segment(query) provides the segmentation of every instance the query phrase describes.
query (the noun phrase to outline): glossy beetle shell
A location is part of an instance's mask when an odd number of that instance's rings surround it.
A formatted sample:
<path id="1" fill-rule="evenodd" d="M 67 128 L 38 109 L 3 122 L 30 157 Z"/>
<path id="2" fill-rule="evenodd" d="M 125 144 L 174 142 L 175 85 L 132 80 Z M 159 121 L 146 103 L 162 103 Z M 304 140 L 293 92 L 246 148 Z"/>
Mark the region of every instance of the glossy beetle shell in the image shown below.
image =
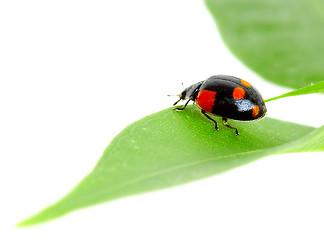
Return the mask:
<path id="1" fill-rule="evenodd" d="M 186 99 L 188 98 L 196 102 L 197 106 L 208 113 L 230 119 L 242 121 L 249 121 L 258 119 L 263 117 L 267 110 L 263 99 L 259 91 L 246 81 L 235 77 L 224 75 L 215 75 L 206 80 L 192 85 L 185 89 L 180 95 L 180 99 Z"/>

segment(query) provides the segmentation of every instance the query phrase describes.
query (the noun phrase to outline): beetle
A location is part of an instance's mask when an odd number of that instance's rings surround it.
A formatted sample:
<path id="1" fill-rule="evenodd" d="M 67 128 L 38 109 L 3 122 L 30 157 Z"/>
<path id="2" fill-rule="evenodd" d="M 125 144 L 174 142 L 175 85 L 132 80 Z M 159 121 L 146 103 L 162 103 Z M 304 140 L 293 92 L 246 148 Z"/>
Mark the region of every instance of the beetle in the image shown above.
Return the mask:
<path id="1" fill-rule="evenodd" d="M 238 129 L 235 127 L 228 124 L 226 120 L 230 119 L 240 121 L 251 121 L 263 118 L 267 111 L 264 100 L 258 90 L 245 80 L 236 77 L 225 75 L 216 75 L 194 84 L 184 89 L 181 94 L 177 95 L 181 98 L 172 105 L 176 105 L 179 101 L 189 99 L 182 107 L 177 107 L 173 109 L 179 111 L 184 110 L 190 101 L 194 101 L 201 110 L 201 113 L 215 124 L 215 130 L 218 130 L 218 126 L 217 121 L 207 114 L 209 114 L 221 117 L 223 124 L 227 127 L 235 130 L 236 135 L 239 135 Z"/>

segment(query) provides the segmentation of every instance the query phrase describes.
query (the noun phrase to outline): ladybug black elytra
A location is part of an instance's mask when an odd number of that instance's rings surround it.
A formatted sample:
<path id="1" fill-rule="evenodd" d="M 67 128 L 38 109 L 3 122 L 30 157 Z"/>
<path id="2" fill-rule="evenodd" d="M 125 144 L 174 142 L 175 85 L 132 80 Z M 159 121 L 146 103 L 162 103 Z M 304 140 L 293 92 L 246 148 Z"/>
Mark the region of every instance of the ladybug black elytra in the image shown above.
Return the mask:
<path id="1" fill-rule="evenodd" d="M 215 130 L 218 130 L 218 126 L 216 121 L 206 113 L 222 117 L 223 125 L 236 130 L 236 135 L 240 135 L 236 127 L 228 125 L 227 119 L 242 121 L 252 121 L 264 117 L 267 111 L 264 100 L 258 90 L 249 83 L 244 80 L 232 76 L 222 75 L 216 75 L 205 80 L 192 85 L 184 89 L 184 90 L 179 96 L 181 98 L 172 105 L 176 105 L 181 100 L 189 99 L 188 100 L 183 107 L 174 108 L 174 110 L 184 110 L 187 105 L 190 101 L 194 101 L 201 110 L 201 113 L 215 124 Z"/>

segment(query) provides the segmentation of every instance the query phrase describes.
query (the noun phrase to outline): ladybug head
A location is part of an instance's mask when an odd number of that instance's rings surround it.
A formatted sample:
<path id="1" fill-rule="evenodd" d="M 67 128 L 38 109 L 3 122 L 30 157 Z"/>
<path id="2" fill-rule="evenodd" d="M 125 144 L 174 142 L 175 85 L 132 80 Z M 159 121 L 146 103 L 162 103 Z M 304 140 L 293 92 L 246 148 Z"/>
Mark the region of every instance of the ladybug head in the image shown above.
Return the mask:
<path id="1" fill-rule="evenodd" d="M 185 90 L 180 94 L 175 96 L 179 96 L 179 99 L 172 105 L 174 106 L 175 105 L 180 101 L 186 99 L 186 94 Z"/>
<path id="2" fill-rule="evenodd" d="M 173 105 L 176 105 L 179 101 L 184 100 L 189 98 L 190 97 L 189 93 L 190 95 L 190 87 L 186 88 L 180 93 L 182 94 L 176 95 L 180 97 L 179 98 Z"/>
<path id="3" fill-rule="evenodd" d="M 176 105 L 179 101 L 183 100 L 188 99 L 195 101 L 196 98 L 198 94 L 199 90 L 199 88 L 204 81 L 201 81 L 186 88 L 181 92 L 182 93 L 176 96 L 179 96 L 179 100 L 174 103 L 173 105 Z"/>
<path id="4" fill-rule="evenodd" d="M 184 100 L 188 98 L 187 94 L 188 88 L 187 88 L 183 90 L 179 96 L 180 98 L 180 100 Z"/>
<path id="5" fill-rule="evenodd" d="M 174 95 L 167 95 L 170 96 L 177 96 L 180 98 L 172 105 L 176 105 L 179 101 L 184 100 L 188 98 L 187 96 L 187 92 L 188 88 L 184 89 L 181 93 L 182 94 Z"/>

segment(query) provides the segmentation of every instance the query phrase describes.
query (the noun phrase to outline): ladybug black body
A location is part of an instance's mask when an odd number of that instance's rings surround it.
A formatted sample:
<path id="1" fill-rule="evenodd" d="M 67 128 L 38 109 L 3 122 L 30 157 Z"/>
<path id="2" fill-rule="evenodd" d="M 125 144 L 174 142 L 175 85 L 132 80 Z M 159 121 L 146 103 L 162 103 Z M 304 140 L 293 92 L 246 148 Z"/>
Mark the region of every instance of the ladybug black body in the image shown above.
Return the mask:
<path id="1" fill-rule="evenodd" d="M 206 113 L 222 117 L 223 124 L 228 127 L 236 130 L 236 134 L 239 135 L 237 128 L 229 125 L 228 126 L 227 119 L 231 119 L 241 121 L 250 121 L 259 119 L 265 116 L 267 110 L 263 98 L 256 88 L 244 80 L 235 77 L 224 75 L 216 75 L 205 80 L 192 85 L 187 88 L 179 95 L 180 99 L 173 104 L 176 105 L 180 100 L 189 99 L 182 108 L 176 108 L 173 110 L 183 110 L 190 101 L 194 101 L 201 110 L 201 111 L 207 118 L 215 123 L 215 129 L 218 130 L 217 122 Z"/>

